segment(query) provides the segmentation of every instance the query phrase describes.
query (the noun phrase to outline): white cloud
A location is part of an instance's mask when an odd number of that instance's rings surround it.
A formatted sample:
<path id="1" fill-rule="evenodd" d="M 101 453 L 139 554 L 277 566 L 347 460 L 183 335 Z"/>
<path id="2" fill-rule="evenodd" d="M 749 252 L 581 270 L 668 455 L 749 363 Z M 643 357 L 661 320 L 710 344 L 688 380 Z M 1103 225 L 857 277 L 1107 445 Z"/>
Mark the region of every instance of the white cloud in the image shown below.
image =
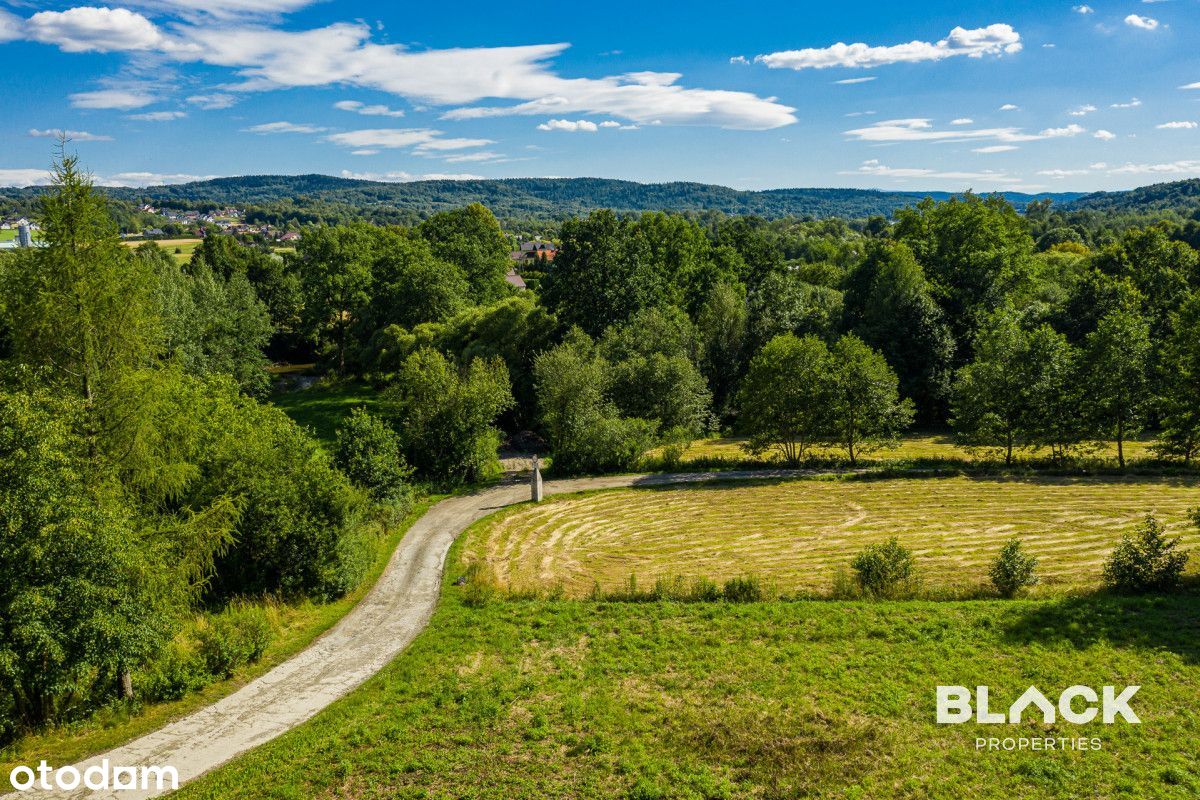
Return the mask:
<path id="1" fill-rule="evenodd" d="M 1020 149 L 1014 145 L 991 145 L 978 148 L 974 148 L 972 152 L 983 154 L 993 154 L 1013 151 Z"/>
<path id="2" fill-rule="evenodd" d="M 1134 97 L 1125 103 L 1113 103 L 1110 107 L 1114 109 L 1126 109 L 1139 107 L 1143 104 L 1138 98 Z"/>
<path id="3" fill-rule="evenodd" d="M 483 176 L 472 174 L 456 174 L 434 173 L 416 174 L 400 171 L 382 173 L 372 172 L 352 172 L 348 170 L 341 170 L 341 177 L 349 179 L 383 182 L 408 182 L 428 180 L 481 180 Z"/>
<path id="4" fill-rule="evenodd" d="M 357 150 L 353 150 L 350 155 L 363 156 L 371 156 L 379 154 L 381 151 L 374 149 L 361 149 Z"/>
<path id="5" fill-rule="evenodd" d="M 449 164 L 462 163 L 495 163 L 509 160 L 503 154 L 490 151 L 481 151 L 473 153 L 463 153 L 448 155 L 442 158 L 444 162 Z"/>
<path id="6" fill-rule="evenodd" d="M 159 99 L 147 90 L 141 89 L 128 90 L 124 89 L 105 89 L 76 93 L 69 95 L 71 105 L 77 108 L 92 109 L 104 109 L 127 110 L 138 109 L 155 102 Z"/>
<path id="7" fill-rule="evenodd" d="M 1068 111 L 1069 115 L 1078 117 L 1085 116 L 1098 110 L 1095 105 L 1085 104 Z"/>
<path id="8" fill-rule="evenodd" d="M 1195 82 L 1193 83 L 1187 84 L 1177 87 L 1182 90 L 1200 90 L 1200 82 Z"/>
<path id="9" fill-rule="evenodd" d="M 144 121 L 160 122 L 177 120 L 186 117 L 187 113 L 183 111 L 156 111 L 151 112 L 128 115 L 129 119 Z"/>
<path id="10" fill-rule="evenodd" d="M 1180 129 L 1194 129 L 1198 127 L 1197 123 L 1193 121 L 1172 121 L 1157 125 L 1156 128 L 1169 130 Z"/>
<path id="11" fill-rule="evenodd" d="M 168 38 L 145 16 L 124 8 L 77 7 L 62 11 L 42 11 L 34 14 L 26 23 L 29 38 L 39 42 L 56 45 L 65 52 L 145 51 L 169 47 Z"/>
<path id="12" fill-rule="evenodd" d="M 1012 127 L 975 129 L 962 127 L 952 130 L 940 130 L 933 127 L 931 120 L 919 118 L 880 121 L 864 128 L 849 130 L 844 133 L 856 140 L 879 143 L 884 142 L 937 142 L 987 140 L 994 140 L 1006 143 L 1016 143 L 1051 138 L 1074 136 L 1086 131 L 1075 123 L 1062 128 L 1047 128 L 1036 134 L 1025 133 L 1019 128 Z"/>
<path id="13" fill-rule="evenodd" d="M 41 130 L 33 128 L 28 131 L 28 135 L 32 137 L 61 139 L 66 138 L 73 141 L 112 141 L 112 137 L 105 135 L 98 135 L 83 131 L 64 130 L 59 128 Z"/>
<path id="14" fill-rule="evenodd" d="M 186 98 L 186 102 L 190 104 L 198 107 L 202 110 L 220 110 L 229 108 L 238 102 L 238 98 L 233 95 L 221 93 L 215 93 L 206 95 L 194 95 Z"/>
<path id="15" fill-rule="evenodd" d="M 368 116 L 403 117 L 406 113 L 402 110 L 394 110 L 385 105 L 379 104 L 368 105 L 358 101 L 347 100 L 334 103 L 334 108 L 345 111 L 353 112 L 361 115 Z"/>
<path id="16" fill-rule="evenodd" d="M 1200 174 L 1200 160 L 1183 160 L 1175 162 L 1152 164 L 1141 164 L 1129 163 L 1109 170 L 1109 174 L 1118 175 L 1163 174 Z"/>
<path id="17" fill-rule="evenodd" d="M 374 155 L 384 149 L 403 149 L 412 148 L 415 154 L 450 160 L 458 150 L 472 149 L 494 144 L 493 140 L 481 138 L 443 137 L 442 131 L 425 128 L 391 129 L 370 129 L 332 133 L 325 137 L 326 141 L 353 149 L 355 155 Z"/>
<path id="18" fill-rule="evenodd" d="M 795 123 L 794 109 L 775 100 L 740 91 L 693 89 L 678 85 L 679 73 L 640 72 L 599 78 L 563 78 L 554 73 L 546 63 L 566 49 L 567 44 L 551 44 L 414 51 L 372 41 L 369 25 L 338 23 L 320 29 L 292 31 L 254 27 L 195 27 L 178 29 L 183 43 L 163 51 L 172 57 L 236 69 L 243 80 L 231 88 L 241 91 L 262 91 L 290 87 L 340 84 L 384 91 L 420 104 L 463 105 L 486 99 L 520 101 L 513 105 L 456 108 L 444 115 L 455 120 L 510 115 L 606 114 L 641 123 L 698 124 L 760 131 Z"/>
<path id="19" fill-rule="evenodd" d="M 918 178 L 961 181 L 982 181 L 992 183 L 1018 183 L 1021 179 L 1004 173 L 989 170 L 979 171 L 945 171 L 926 168 L 896 168 L 883 165 L 880 161 L 873 159 L 863 162 L 857 170 L 838 173 L 845 175 L 868 175 L 903 180 L 911 178 Z"/>
<path id="20" fill-rule="evenodd" d="M 1159 22 L 1155 19 L 1134 14 L 1129 14 L 1124 20 L 1126 25 L 1146 30 L 1156 30 L 1159 26 Z"/>
<path id="21" fill-rule="evenodd" d="M 1012 111 L 1019 110 L 1019 106 L 1011 103 L 1007 103 L 1000 106 L 998 110 L 1003 111 Z"/>
<path id="22" fill-rule="evenodd" d="M 496 143 L 492 140 L 480 138 L 435 138 L 418 144 L 416 150 L 421 152 L 459 150 L 480 147 Z"/>
<path id="23" fill-rule="evenodd" d="M 1064 127 L 1054 128 L 1048 128 L 1039 132 L 1039 138 L 1052 138 L 1073 137 L 1086 132 L 1086 129 L 1079 125 L 1073 123 Z"/>
<path id="24" fill-rule="evenodd" d="M 599 129 L 596 123 L 586 120 L 551 119 L 546 122 L 538 125 L 537 129 L 543 131 L 584 132 L 595 132 Z"/>
<path id="25" fill-rule="evenodd" d="M 0 42 L 5 42 L 20 39 L 23 35 L 22 31 L 23 23 L 22 19 L 0 8 Z"/>
<path id="26" fill-rule="evenodd" d="M 262 135 L 283 133 L 310 134 L 323 132 L 327 129 L 309 124 L 298 124 L 285 121 L 274 122 L 259 124 L 243 129 L 243 131 Z"/>
<path id="27" fill-rule="evenodd" d="M 209 16 L 220 18 L 243 18 L 247 16 L 280 14 L 294 11 L 313 4 L 316 0 L 206 0 L 202 3 L 198 3 L 193 0 L 131 0 L 130 5 L 176 12 L 183 16 L 194 18 Z"/>
<path id="28" fill-rule="evenodd" d="M 177 173 L 171 174 L 144 172 L 124 172 L 107 176 L 94 178 L 96 185 L 111 187 L 135 187 L 139 188 L 149 186 L 185 183 L 208 180 L 218 177 L 214 175 L 205 176 Z"/>
<path id="29" fill-rule="evenodd" d="M 785 51 L 756 56 L 755 60 L 772 68 L 786 68 L 795 70 L 840 67 L 869 68 L 891 64 L 936 61 L 955 56 L 967 56 L 977 58 L 987 55 L 1011 54 L 1021 50 L 1020 35 L 1008 24 L 993 24 L 983 28 L 969 29 L 955 27 L 946 38 L 937 42 L 917 41 L 891 46 L 870 46 L 864 43 L 847 44 L 840 42 L 828 47 Z"/>
<path id="30" fill-rule="evenodd" d="M 1090 14 L 1094 13 L 1094 9 L 1086 4 L 1073 6 L 1072 10 L 1077 13 L 1084 15 Z"/>
<path id="31" fill-rule="evenodd" d="M 746 65 L 751 62 L 743 55 L 739 55 L 730 58 L 729 61 L 730 64 L 741 65 Z"/>
<path id="32" fill-rule="evenodd" d="M 1107 130 L 1099 129 L 1093 135 L 1094 138 L 1106 141 L 1112 140 L 1116 138 L 1115 134 Z"/>
<path id="33" fill-rule="evenodd" d="M 850 85 L 864 83 L 876 80 L 876 76 L 865 76 L 863 77 L 851 78 L 834 81 L 835 85 Z"/>
<path id="34" fill-rule="evenodd" d="M 969 125 L 974 124 L 974 120 L 970 118 L 957 118 L 951 121 L 951 125 L 961 126 L 962 125 Z"/>
<path id="35" fill-rule="evenodd" d="M 1038 175 L 1051 177 L 1060 180 L 1069 177 L 1091 174 L 1089 169 L 1064 169 L 1057 168 L 1053 169 L 1041 170 L 1036 173 Z"/>
<path id="36" fill-rule="evenodd" d="M 11 187 L 20 187 L 49 184 L 53 180 L 53 175 L 49 170 L 43 169 L 0 168 L 0 186 Z"/>

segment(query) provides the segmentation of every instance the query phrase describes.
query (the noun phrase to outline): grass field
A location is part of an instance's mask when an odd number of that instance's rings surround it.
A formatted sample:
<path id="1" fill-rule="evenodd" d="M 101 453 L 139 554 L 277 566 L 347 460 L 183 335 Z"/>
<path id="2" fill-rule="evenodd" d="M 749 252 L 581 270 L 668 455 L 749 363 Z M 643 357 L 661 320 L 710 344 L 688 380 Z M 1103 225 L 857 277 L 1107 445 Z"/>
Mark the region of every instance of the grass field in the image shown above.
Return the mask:
<path id="1" fill-rule="evenodd" d="M 1006 539 L 1018 535 L 1040 560 L 1045 592 L 1097 584 L 1102 563 L 1117 540 L 1151 512 L 1191 546 L 1200 545 L 1200 534 L 1187 518 L 1187 509 L 1200 505 L 1200 479 L 1093 477 L 978 477 L 798 480 L 751 485 L 731 483 L 669 488 L 619 490 L 555 498 L 536 506 L 524 504 L 493 517 L 466 533 L 464 551 L 467 558 L 487 562 L 501 584 L 518 591 L 561 584 L 569 596 L 585 596 L 597 581 L 607 591 L 624 586 L 632 573 L 646 589 L 658 578 L 686 577 L 719 580 L 753 573 L 784 592 L 822 593 L 830 591 L 833 573 L 865 545 L 895 535 L 914 552 L 928 589 L 970 590 L 985 583 L 988 565 Z M 1200 570 L 1200 555 L 1192 560 L 1191 570 Z"/>
<path id="2" fill-rule="evenodd" d="M 177 239 L 169 239 L 153 240 L 157 244 L 173 256 L 177 262 L 182 263 L 187 262 L 192 256 L 196 248 L 203 241 L 198 238 L 181 238 Z M 126 240 L 125 245 L 136 248 L 145 242 L 142 241 L 132 241 Z"/>
<path id="3" fill-rule="evenodd" d="M 327 447 L 332 446 L 335 441 L 337 428 L 343 419 L 348 416 L 355 407 L 362 406 L 370 407 L 378 399 L 378 392 L 370 386 L 354 383 L 342 383 L 327 387 L 318 385 L 308 389 L 278 393 L 271 396 L 270 401 L 280 408 L 299 424 L 311 428 L 318 439 Z"/>
<path id="4" fill-rule="evenodd" d="M 1151 599 L 1067 598 L 1050 601 L 777 602 L 748 604 L 600 603 L 585 601 L 493 601 L 482 608 L 466 608 L 452 582 L 464 567 L 452 552 L 440 605 L 430 626 L 408 650 L 360 689 L 297 729 L 183 788 L 180 798 L 623 798 L 627 800 L 812 797 L 1007 800 L 1014 798 L 1193 798 L 1200 789 L 1200 769 L 1194 757 L 1200 741 L 1200 603 L 1195 596 Z M 1141 684 L 1134 706 L 1142 725 L 1046 725 L 1038 721 L 1010 727 L 935 724 L 935 686 L 988 684 L 1005 704 L 1034 682 L 1051 693 L 1072 685 Z M 1100 736 L 1103 749 L 1089 752 L 977 752 L 973 740 L 979 736 Z"/>
<path id="5" fill-rule="evenodd" d="M 971 451 L 956 445 L 952 436 L 947 434 L 911 434 L 902 437 L 897 446 L 876 451 L 865 457 L 866 462 L 964 461 L 973 463 L 997 459 L 995 452 Z M 683 462 L 712 462 L 782 464 L 778 451 L 769 451 L 755 456 L 745 451 L 743 445 L 746 439 L 734 437 L 722 437 L 696 440 L 683 456 Z M 1151 436 L 1124 443 L 1126 461 L 1134 461 L 1153 457 L 1151 446 L 1155 441 Z M 1033 449 L 1020 451 L 1015 454 L 1015 460 L 1022 463 L 1049 459 L 1049 451 Z M 1090 456 L 1115 461 L 1117 455 L 1115 442 L 1108 442 Z M 834 448 L 818 447 L 812 449 L 811 456 L 818 458 L 843 458 L 842 452 Z M 652 451 L 651 456 L 657 455 L 659 451 Z"/>

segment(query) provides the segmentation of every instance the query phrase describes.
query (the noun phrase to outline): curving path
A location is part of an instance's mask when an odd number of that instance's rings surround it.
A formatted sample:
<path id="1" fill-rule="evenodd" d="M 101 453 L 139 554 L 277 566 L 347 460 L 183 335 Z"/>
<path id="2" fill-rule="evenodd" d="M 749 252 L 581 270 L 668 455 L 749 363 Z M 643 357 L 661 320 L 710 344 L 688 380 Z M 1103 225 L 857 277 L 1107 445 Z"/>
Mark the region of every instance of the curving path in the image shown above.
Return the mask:
<path id="1" fill-rule="evenodd" d="M 511 480 L 502 485 L 442 501 L 428 510 L 406 533 L 374 588 L 332 629 L 289 660 L 221 700 L 127 744 L 73 765 L 81 771 L 106 759 L 113 766 L 171 765 L 178 771 L 180 785 L 297 726 L 374 675 L 410 643 L 428 623 L 439 597 L 445 558 L 455 538 L 472 523 L 498 509 L 529 499 L 529 486 L 525 480 Z M 585 490 L 752 478 L 797 477 L 807 471 L 777 470 L 616 476 L 547 481 L 545 495 Z M 37 797 L 119 798 L 123 800 L 156 796 L 166 792 L 125 790 L 106 793 L 82 789 L 72 792 L 30 790 L 7 795 L 0 800 Z"/>

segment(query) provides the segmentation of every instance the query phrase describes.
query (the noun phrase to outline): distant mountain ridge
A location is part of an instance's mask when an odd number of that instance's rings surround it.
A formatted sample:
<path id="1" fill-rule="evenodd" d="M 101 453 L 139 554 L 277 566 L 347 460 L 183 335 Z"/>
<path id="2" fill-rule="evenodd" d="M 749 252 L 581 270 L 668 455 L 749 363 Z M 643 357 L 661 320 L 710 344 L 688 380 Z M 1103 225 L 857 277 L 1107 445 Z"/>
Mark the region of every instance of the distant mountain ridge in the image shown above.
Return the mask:
<path id="1" fill-rule="evenodd" d="M 384 182 L 312 174 L 227 177 L 189 183 L 141 188 L 106 188 L 112 197 L 136 203 L 241 205 L 356 209 L 369 218 L 421 217 L 474 202 L 482 202 L 501 218 L 557 219 L 606 207 L 623 212 L 659 211 L 695 212 L 714 211 L 735 215 L 862 218 L 876 215 L 889 216 L 898 208 L 911 206 L 925 197 L 944 200 L 957 193 L 933 191 L 893 191 L 839 188 L 792 188 L 749 191 L 695 182 L 645 183 L 603 178 L 531 178 Z M 1020 209 L 1032 200 L 1051 199 L 1059 208 L 1127 211 L 1190 210 L 1200 205 L 1200 178 L 1115 192 L 1000 193 Z M 0 189 L 0 197 L 29 198 L 45 189 Z"/>

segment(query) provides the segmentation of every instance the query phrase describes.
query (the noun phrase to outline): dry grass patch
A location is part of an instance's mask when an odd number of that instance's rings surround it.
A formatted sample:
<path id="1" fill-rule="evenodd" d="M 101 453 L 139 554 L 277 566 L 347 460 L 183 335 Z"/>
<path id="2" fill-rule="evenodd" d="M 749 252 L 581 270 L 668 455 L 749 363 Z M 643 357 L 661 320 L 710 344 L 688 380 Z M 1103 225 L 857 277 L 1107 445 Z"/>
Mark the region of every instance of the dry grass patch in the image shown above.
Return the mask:
<path id="1" fill-rule="evenodd" d="M 752 485 L 716 484 L 658 489 L 619 490 L 565 497 L 504 512 L 471 530 L 463 546 L 463 559 L 487 562 L 502 586 L 514 590 L 562 586 L 568 596 L 585 596 L 596 583 L 610 591 L 626 585 L 631 574 L 647 589 L 656 579 L 678 576 L 719 580 L 753 573 L 785 592 L 826 593 L 833 573 L 865 545 L 895 536 L 915 553 L 922 576 L 931 589 L 969 589 L 986 582 L 987 567 L 1007 539 L 1017 535 L 1040 561 L 1043 590 L 1097 585 L 1102 564 L 1114 544 L 1151 512 L 1175 535 L 1183 535 L 1186 546 L 1200 545 L 1200 535 L 1188 520 L 1187 509 L 1200 505 L 1200 480 L 1103 477 L 956 477 L 946 478 L 867 480 L 803 480 Z M 1200 570 L 1200 556 L 1188 566 L 1191 574 Z"/>

